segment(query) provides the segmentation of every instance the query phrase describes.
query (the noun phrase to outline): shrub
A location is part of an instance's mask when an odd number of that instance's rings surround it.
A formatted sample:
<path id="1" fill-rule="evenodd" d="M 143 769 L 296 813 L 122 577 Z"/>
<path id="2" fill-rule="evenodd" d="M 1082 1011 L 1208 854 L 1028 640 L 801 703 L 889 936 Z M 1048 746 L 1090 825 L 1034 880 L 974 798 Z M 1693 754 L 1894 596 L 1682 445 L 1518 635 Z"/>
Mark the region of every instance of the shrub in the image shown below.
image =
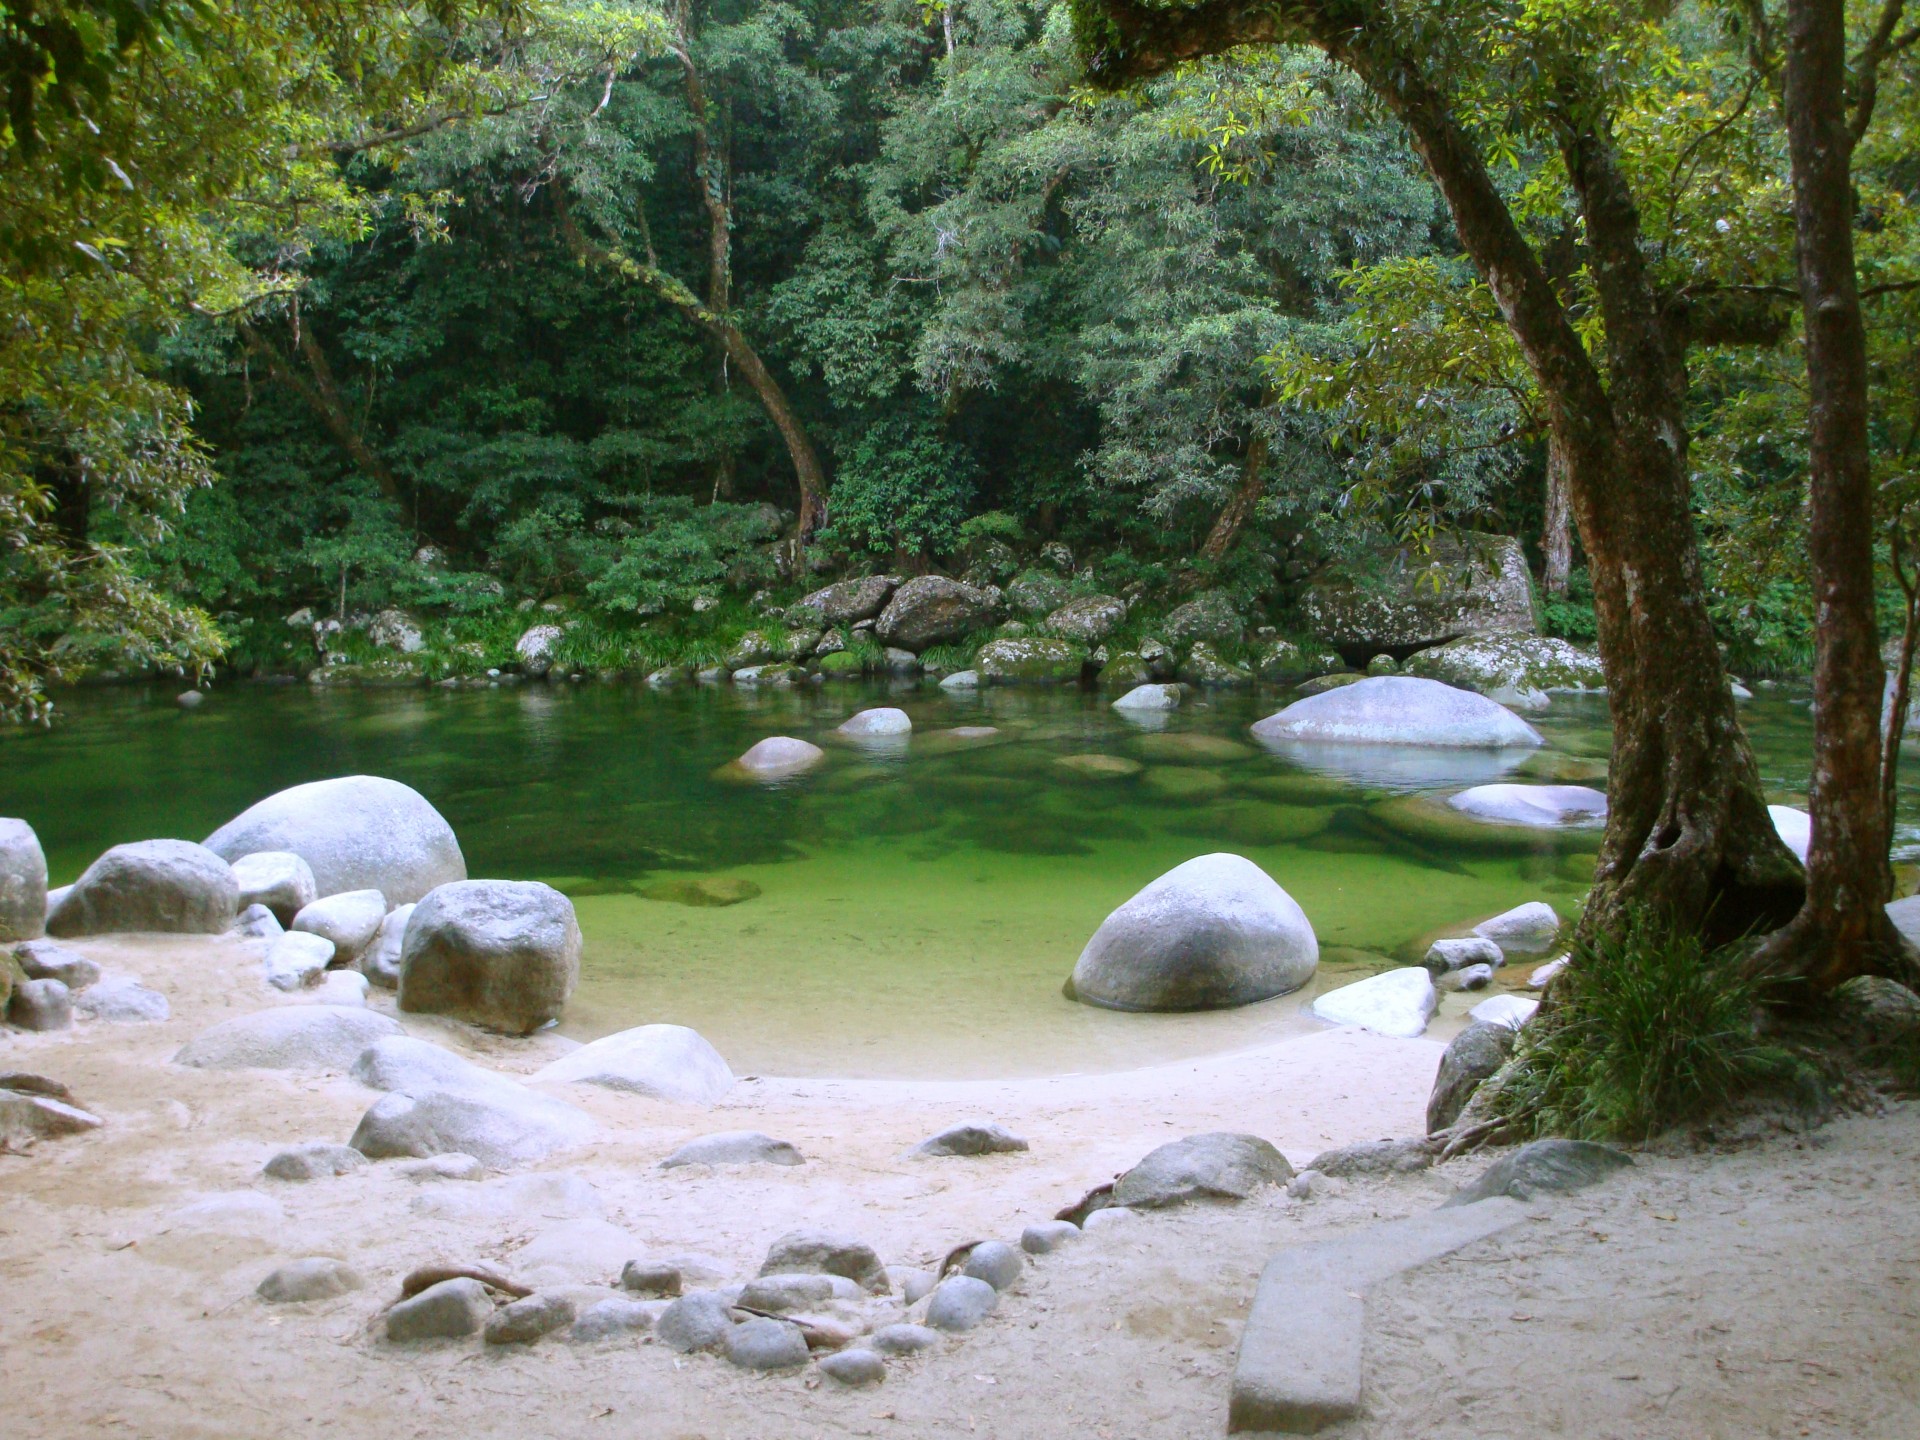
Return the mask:
<path id="1" fill-rule="evenodd" d="M 829 525 L 821 533 L 820 541 L 883 554 L 926 555 L 951 552 L 959 539 L 975 489 L 974 467 L 963 449 L 942 438 L 934 422 L 902 415 L 881 421 L 865 430 L 844 458 L 832 492 Z"/>

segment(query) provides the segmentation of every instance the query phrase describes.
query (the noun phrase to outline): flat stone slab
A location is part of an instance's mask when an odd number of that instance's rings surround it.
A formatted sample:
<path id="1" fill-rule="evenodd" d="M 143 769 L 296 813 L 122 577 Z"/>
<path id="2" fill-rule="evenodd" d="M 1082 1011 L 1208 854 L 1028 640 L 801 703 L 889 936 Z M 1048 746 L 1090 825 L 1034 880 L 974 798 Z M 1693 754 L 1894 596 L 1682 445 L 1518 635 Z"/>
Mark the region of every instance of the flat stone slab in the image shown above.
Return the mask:
<path id="1" fill-rule="evenodd" d="M 1529 1212 L 1520 1202 L 1499 1198 L 1391 1221 L 1351 1235 L 1292 1246 L 1276 1255 L 1263 1270 L 1242 1336 L 1232 1384 L 1228 1432 L 1310 1434 L 1360 1414 L 1365 1287 L 1512 1227 Z"/>

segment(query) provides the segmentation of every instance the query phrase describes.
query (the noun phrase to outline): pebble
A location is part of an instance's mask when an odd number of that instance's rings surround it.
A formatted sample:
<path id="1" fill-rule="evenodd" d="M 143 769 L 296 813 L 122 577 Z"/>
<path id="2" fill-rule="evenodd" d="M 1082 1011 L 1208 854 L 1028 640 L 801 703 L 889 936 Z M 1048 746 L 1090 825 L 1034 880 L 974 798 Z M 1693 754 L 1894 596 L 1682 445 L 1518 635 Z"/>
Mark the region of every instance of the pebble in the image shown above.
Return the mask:
<path id="1" fill-rule="evenodd" d="M 1036 1255 L 1052 1253 L 1071 1241 L 1082 1238 L 1083 1233 L 1080 1227 L 1069 1221 L 1053 1220 L 1030 1225 L 1023 1230 L 1021 1238 L 1021 1248 L 1028 1253 Z"/>
<path id="2" fill-rule="evenodd" d="M 926 1312 L 926 1324 L 932 1328 L 952 1332 L 969 1331 L 985 1319 L 996 1306 L 998 1293 L 992 1285 L 978 1278 L 962 1275 L 943 1280 L 932 1292 Z"/>
<path id="3" fill-rule="evenodd" d="M 974 1246 L 962 1268 L 962 1275 L 987 1282 L 996 1291 L 1006 1290 L 1021 1276 L 1025 1267 L 1025 1260 L 1019 1251 L 1002 1242 L 989 1240 Z"/>
<path id="4" fill-rule="evenodd" d="M 887 1272 L 893 1284 L 899 1287 L 905 1304 L 911 1305 L 928 1295 L 939 1282 L 939 1276 L 932 1271 L 903 1267 L 889 1267 Z"/>
<path id="5" fill-rule="evenodd" d="M 682 1293 L 683 1279 L 681 1271 L 673 1265 L 635 1260 L 629 1260 L 622 1270 L 620 1283 L 623 1289 L 650 1296 L 668 1298 L 677 1297 Z"/>
<path id="6" fill-rule="evenodd" d="M 14 1026 L 25 1031 L 48 1032 L 70 1028 L 73 1021 L 72 993 L 67 985 L 56 979 L 32 979 L 21 983 L 15 990 L 7 1009 L 7 1019 Z"/>
<path id="7" fill-rule="evenodd" d="M 289 1181 L 305 1181 L 345 1174 L 365 1167 L 368 1162 L 364 1156 L 348 1146 L 324 1142 L 311 1142 L 280 1151 L 266 1162 L 262 1173 L 271 1178 Z"/>
<path id="8" fill-rule="evenodd" d="M 494 1308 L 485 1285 L 471 1278 L 460 1277 L 440 1282 L 395 1305 L 387 1312 L 386 1333 L 389 1341 L 404 1342 L 428 1339 L 462 1337 L 479 1331 Z"/>
<path id="9" fill-rule="evenodd" d="M 1030 1149 L 1029 1142 L 997 1124 L 962 1124 L 948 1128 L 918 1145 L 909 1154 L 916 1157 L 982 1156 L 990 1154 L 1024 1152 Z"/>
<path id="10" fill-rule="evenodd" d="M 589 1342 L 621 1336 L 651 1329 L 665 1306 L 659 1302 L 640 1301 L 615 1297 L 600 1301 L 581 1313 L 569 1332 L 569 1339 L 576 1342 Z"/>
<path id="11" fill-rule="evenodd" d="M 170 1006 L 165 996 L 130 976 L 109 974 L 80 993 L 77 1006 L 81 1013 L 101 1021 L 126 1023 L 163 1021 L 169 1018 Z"/>
<path id="12" fill-rule="evenodd" d="M 740 1368 L 763 1371 L 786 1369 L 806 1364 L 811 1356 L 800 1326 L 781 1320 L 757 1318 L 731 1328 L 725 1336 L 725 1358 Z"/>
<path id="13" fill-rule="evenodd" d="M 722 1344 L 733 1327 L 731 1308 L 726 1299 L 715 1292 L 701 1291 L 682 1296 L 671 1303 L 655 1322 L 655 1333 L 663 1344 L 681 1354 L 714 1349 Z"/>
<path id="14" fill-rule="evenodd" d="M 852 1348 L 824 1357 L 819 1363 L 819 1370 L 830 1379 L 850 1387 L 863 1387 L 879 1384 L 884 1380 L 886 1368 L 884 1358 L 872 1349 Z"/>
<path id="15" fill-rule="evenodd" d="M 364 1283 L 358 1273 L 341 1261 L 328 1257 L 308 1257 L 280 1266 L 263 1279 L 255 1293 L 264 1301 L 271 1304 L 307 1302 L 332 1298 L 361 1288 Z"/>
<path id="16" fill-rule="evenodd" d="M 412 1162 L 400 1167 L 400 1173 L 406 1178 L 417 1183 L 439 1180 L 477 1181 L 486 1175 L 486 1167 L 477 1157 L 461 1152 L 448 1152 Z"/>
<path id="17" fill-rule="evenodd" d="M 1308 1168 L 1298 1173 L 1287 1186 L 1287 1194 L 1293 1200 L 1313 1200 L 1329 1194 L 1337 1194 L 1342 1187 L 1330 1177 L 1319 1171 Z"/>
<path id="18" fill-rule="evenodd" d="M 874 1333 L 870 1342 L 874 1350 L 887 1355 L 909 1355 L 933 1347 L 940 1338 L 938 1332 L 924 1325 L 899 1323 L 883 1327 Z"/>
<path id="19" fill-rule="evenodd" d="M 537 1293 L 503 1306 L 486 1319 L 483 1339 L 489 1344 L 527 1344 L 575 1322 L 576 1314 L 574 1302 L 562 1294 Z"/>

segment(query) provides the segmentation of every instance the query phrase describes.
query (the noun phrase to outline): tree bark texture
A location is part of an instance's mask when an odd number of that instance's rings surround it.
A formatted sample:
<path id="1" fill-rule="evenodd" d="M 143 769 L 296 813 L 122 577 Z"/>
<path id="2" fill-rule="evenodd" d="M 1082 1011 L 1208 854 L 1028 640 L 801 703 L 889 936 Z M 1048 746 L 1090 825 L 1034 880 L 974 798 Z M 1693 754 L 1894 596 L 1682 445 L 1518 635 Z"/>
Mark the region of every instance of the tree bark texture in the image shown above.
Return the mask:
<path id="1" fill-rule="evenodd" d="M 1811 828 L 1805 904 L 1788 928 L 1769 938 L 1753 961 L 1759 973 L 1825 990 L 1899 956 L 1899 942 L 1883 908 L 1888 898 L 1888 811 L 1881 794 L 1881 710 L 1884 686 L 1876 624 L 1874 582 L 1874 501 L 1868 443 L 1868 386 L 1865 332 L 1855 268 L 1844 0 L 1787 0 L 1785 39 L 1785 105 L 1792 172 L 1798 277 L 1803 309 L 1809 397 L 1809 547 L 1816 605 L 1813 762 L 1809 799 Z"/>
<path id="2" fill-rule="evenodd" d="M 1265 489 L 1264 470 L 1269 451 L 1269 439 L 1263 434 L 1256 433 L 1249 443 L 1243 461 L 1241 478 L 1218 515 L 1201 549 L 1201 558 L 1210 563 L 1217 563 L 1230 553 L 1252 516 Z"/>
<path id="3" fill-rule="evenodd" d="M 1544 513 L 1541 544 L 1543 557 L 1542 589 L 1550 598 L 1563 598 L 1567 591 L 1571 565 L 1571 505 L 1567 462 L 1557 443 L 1549 437 L 1544 498 Z"/>
<path id="4" fill-rule="evenodd" d="M 1446 201 L 1462 246 L 1490 288 L 1540 387 L 1553 442 L 1565 457 L 1570 504 L 1589 562 L 1613 721 L 1608 824 L 1582 928 L 1611 931 L 1631 906 L 1656 910 L 1716 942 L 1785 923 L 1801 907 L 1801 870 L 1772 827 L 1711 627 L 1688 487 L 1684 345 L 1673 336 L 1641 256 L 1639 217 L 1609 140 L 1583 103 L 1568 107 L 1560 142 L 1585 217 L 1594 276 L 1608 332 L 1608 370 L 1604 378 L 1584 348 L 1540 259 L 1518 227 L 1475 144 L 1422 57 L 1401 47 L 1383 0 L 1219 0 L 1179 9 L 1150 9 L 1134 0 L 1098 0 L 1104 46 L 1091 60 L 1095 77 L 1113 82 L 1157 73 L 1183 60 L 1257 42 L 1310 43 L 1356 74 L 1400 120 Z"/>

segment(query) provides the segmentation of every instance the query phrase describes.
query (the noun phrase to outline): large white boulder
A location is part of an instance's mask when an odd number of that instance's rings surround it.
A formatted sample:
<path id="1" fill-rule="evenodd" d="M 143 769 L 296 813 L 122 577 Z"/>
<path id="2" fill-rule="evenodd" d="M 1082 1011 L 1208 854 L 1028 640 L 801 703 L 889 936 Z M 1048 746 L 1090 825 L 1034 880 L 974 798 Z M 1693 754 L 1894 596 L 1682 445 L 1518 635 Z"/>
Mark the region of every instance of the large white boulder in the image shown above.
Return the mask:
<path id="1" fill-rule="evenodd" d="M 612 1034 L 581 1047 L 540 1070 L 532 1078 L 538 1082 L 585 1083 L 676 1102 L 711 1106 L 734 1086 L 735 1077 L 723 1057 L 696 1031 L 680 1025 L 652 1024 Z"/>
<path id="2" fill-rule="evenodd" d="M 47 933 L 59 937 L 121 932 L 222 933 L 232 927 L 237 910 L 238 889 L 227 861 L 207 848 L 186 841 L 164 839 L 115 846 L 90 865 L 46 919 Z"/>
<path id="3" fill-rule="evenodd" d="M 415 908 L 404 935 L 397 1004 L 403 1012 L 448 1014 L 508 1034 L 527 1034 L 559 1016 L 578 979 L 582 938 L 571 902 L 560 892 L 540 882 L 461 881 L 435 888 Z"/>
<path id="4" fill-rule="evenodd" d="M 819 763 L 825 753 L 818 747 L 795 737 L 773 736 L 759 741 L 733 763 L 742 771 L 756 778 L 777 779 L 799 774 Z"/>
<path id="5" fill-rule="evenodd" d="M 1264 740 L 1451 747 L 1486 749 L 1537 747 L 1544 743 L 1540 733 L 1515 714 L 1485 697 L 1435 681 L 1396 676 L 1370 678 L 1302 699 L 1253 725 L 1253 733 Z"/>
<path id="6" fill-rule="evenodd" d="M 230 860 L 264 850 L 292 851 L 308 862 L 320 896 L 369 888 L 380 889 L 390 905 L 417 901 L 436 886 L 466 879 L 466 863 L 451 827 L 420 794 L 404 784 L 383 777 L 355 775 L 301 784 L 269 796 L 217 830 L 206 842 L 208 848 Z"/>
<path id="7" fill-rule="evenodd" d="M 1415 1038 L 1423 1033 L 1439 999 L 1430 973 L 1420 966 L 1391 970 L 1319 996 L 1310 1007 L 1316 1016 L 1336 1024 L 1355 1026 L 1397 1038 Z"/>
<path id="8" fill-rule="evenodd" d="M 1474 787 L 1449 797 L 1447 805 L 1473 817 L 1497 823 L 1546 828 L 1593 825 L 1605 820 L 1608 800 L 1603 792 L 1584 786 L 1498 783 Z"/>
<path id="9" fill-rule="evenodd" d="M 387 913 L 387 902 L 379 889 L 363 889 L 326 896 L 301 908 L 291 921 L 290 930 L 318 935 L 334 943 L 338 963 L 351 964 L 359 958 L 378 933 Z"/>
<path id="10" fill-rule="evenodd" d="M 318 897 L 317 883 L 311 868 L 302 857 L 292 851 L 263 851 L 241 856 L 231 862 L 239 892 L 238 903 L 241 912 L 256 904 L 263 905 L 273 913 L 283 927 L 289 925 L 300 911 Z"/>
<path id="11" fill-rule="evenodd" d="M 43 935 L 47 908 L 47 866 L 43 850 L 32 827 L 20 819 L 0 818 L 0 943 L 33 940 Z"/>
<path id="12" fill-rule="evenodd" d="M 1810 816 L 1804 811 L 1792 807 L 1780 805 L 1769 805 L 1768 813 L 1780 838 L 1804 864 L 1806 860 L 1810 844 Z"/>
<path id="13" fill-rule="evenodd" d="M 1085 947 L 1072 973 L 1073 992 L 1079 1000 L 1108 1008 L 1141 1011 L 1216 1009 L 1246 1004 L 1297 989 L 1313 976 L 1319 958 L 1314 931 L 1296 901 L 1256 864 L 1237 854 L 1213 853 L 1187 861 L 1152 882 L 1108 916 Z"/>
<path id="14" fill-rule="evenodd" d="M 390 1018 L 365 1009 L 330 1005 L 295 1005 L 261 1011 L 220 1022 L 185 1045 L 174 1057 L 175 1063 L 191 1067 L 217 1069 L 252 1068 L 299 1070 L 347 1070 L 371 1043 L 402 1033 L 399 1025 Z"/>

